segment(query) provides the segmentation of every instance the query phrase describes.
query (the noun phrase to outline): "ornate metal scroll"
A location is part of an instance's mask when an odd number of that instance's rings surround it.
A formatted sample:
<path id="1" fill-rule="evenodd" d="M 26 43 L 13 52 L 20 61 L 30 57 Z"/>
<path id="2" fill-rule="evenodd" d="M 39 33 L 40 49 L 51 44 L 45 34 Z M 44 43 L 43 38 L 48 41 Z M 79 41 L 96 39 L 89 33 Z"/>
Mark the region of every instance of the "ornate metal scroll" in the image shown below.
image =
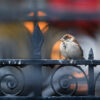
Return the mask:
<path id="1" fill-rule="evenodd" d="M 24 83 L 25 85 L 25 78 L 23 73 L 20 68 L 16 67 L 6 66 L 4 68 L 3 66 L 0 70 L 0 95 L 18 95 L 22 93 L 25 86 Z"/>
<path id="2" fill-rule="evenodd" d="M 53 83 L 54 77 L 57 72 L 58 71 L 63 68 L 66 67 L 67 69 L 68 66 L 60 66 L 59 68 L 55 69 L 55 70 L 52 75 L 51 78 L 51 83 L 50 81 L 51 85 L 51 86 L 54 92 L 57 94 L 61 96 L 66 95 L 74 95 L 78 88 L 78 83 L 77 79 L 74 75 L 70 74 L 67 74 L 67 70 L 66 69 L 66 74 L 64 74 L 57 79 L 59 80 L 54 82 Z M 86 79 L 86 80 L 88 84 L 88 80 L 86 74 L 80 66 L 69 66 L 70 67 L 74 67 L 80 70 L 83 74 L 85 79 Z M 57 84 L 55 85 L 56 82 L 58 82 L 59 88 L 58 90 L 57 88 Z M 59 91 L 60 88 L 61 91 Z M 59 73 L 60 75 L 60 72 Z"/>

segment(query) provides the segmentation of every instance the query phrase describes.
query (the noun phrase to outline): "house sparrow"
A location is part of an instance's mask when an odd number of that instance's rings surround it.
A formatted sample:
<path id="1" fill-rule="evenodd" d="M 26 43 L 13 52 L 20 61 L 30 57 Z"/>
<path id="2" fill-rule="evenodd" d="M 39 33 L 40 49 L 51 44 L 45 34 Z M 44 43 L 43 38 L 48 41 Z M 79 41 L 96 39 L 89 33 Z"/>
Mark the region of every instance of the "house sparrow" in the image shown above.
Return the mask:
<path id="1" fill-rule="evenodd" d="M 67 34 L 63 36 L 60 40 L 62 41 L 60 45 L 60 51 L 63 56 L 67 59 L 84 59 L 83 55 L 83 51 L 80 45 L 76 39 L 75 38 L 75 37 L 69 34 Z"/>

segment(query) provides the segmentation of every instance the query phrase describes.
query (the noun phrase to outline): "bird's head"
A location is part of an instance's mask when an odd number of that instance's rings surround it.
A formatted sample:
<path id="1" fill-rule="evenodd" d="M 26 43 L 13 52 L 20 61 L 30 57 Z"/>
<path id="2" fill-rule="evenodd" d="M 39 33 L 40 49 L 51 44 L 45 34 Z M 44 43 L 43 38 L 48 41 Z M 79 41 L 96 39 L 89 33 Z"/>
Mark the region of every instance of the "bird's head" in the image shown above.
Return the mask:
<path id="1" fill-rule="evenodd" d="M 73 36 L 69 34 L 65 34 L 60 40 L 63 42 L 69 42 L 73 41 L 74 37 Z"/>

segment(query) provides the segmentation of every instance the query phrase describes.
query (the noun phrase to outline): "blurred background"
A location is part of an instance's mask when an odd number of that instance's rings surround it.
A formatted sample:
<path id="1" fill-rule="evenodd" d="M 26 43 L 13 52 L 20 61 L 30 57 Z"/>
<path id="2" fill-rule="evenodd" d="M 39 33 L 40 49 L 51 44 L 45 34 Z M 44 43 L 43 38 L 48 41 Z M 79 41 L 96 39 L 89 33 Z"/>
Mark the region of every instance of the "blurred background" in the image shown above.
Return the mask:
<path id="1" fill-rule="evenodd" d="M 12 59 L 16 58 L 17 59 L 21 59 L 32 58 L 31 54 L 32 50 L 31 36 L 34 30 L 36 24 L 38 24 L 43 34 L 44 38 L 44 42 L 42 48 L 42 58 L 49 59 L 64 59 L 64 58 L 60 53 L 59 47 L 60 43 L 59 39 L 66 33 L 74 35 L 82 47 L 82 48 L 84 52 L 84 56 L 87 60 L 88 59 L 88 55 L 90 48 L 92 48 L 94 52 L 94 58 L 96 59 L 100 59 L 99 50 L 100 52 L 100 0 L 0 0 L 0 58 L 8 59 Z M 70 71 L 66 71 L 72 73 L 78 80 L 79 78 L 80 85 L 79 83 L 79 88 L 76 95 L 87 95 L 87 86 L 85 82 L 84 84 L 84 75 L 80 72 L 78 71 L 74 68 L 69 68 Z M 46 77 L 51 75 L 52 69 L 48 67 L 49 68 L 45 68 L 42 70 L 46 73 L 43 74 L 44 80 L 47 87 L 45 88 L 43 92 L 43 96 L 54 95 L 54 93 L 50 87 L 49 84 L 50 80 Z M 28 66 L 24 71 L 26 77 L 28 76 L 27 75 L 31 76 L 30 72 L 32 67 L 30 65 L 30 69 Z M 97 83 L 97 88 L 96 95 L 100 95 L 100 91 L 99 86 Z M 95 75 L 100 71 L 99 67 L 95 67 Z M 86 67 L 82 67 L 83 69 L 87 74 L 88 75 Z M 60 71 L 55 78 L 59 77 L 59 73 L 63 73 L 65 71 Z M 31 85 L 31 80 L 32 79 L 28 80 Z M 29 71 L 26 69 L 29 68 Z M 28 77 L 26 80 L 27 81 Z"/>

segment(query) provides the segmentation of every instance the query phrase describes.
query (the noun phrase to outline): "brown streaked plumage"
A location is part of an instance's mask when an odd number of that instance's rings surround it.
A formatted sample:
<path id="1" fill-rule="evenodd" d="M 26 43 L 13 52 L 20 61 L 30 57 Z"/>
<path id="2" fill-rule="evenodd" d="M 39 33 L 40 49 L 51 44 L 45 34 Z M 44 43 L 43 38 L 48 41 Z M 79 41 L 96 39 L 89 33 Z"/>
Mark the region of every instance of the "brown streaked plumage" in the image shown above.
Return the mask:
<path id="1" fill-rule="evenodd" d="M 83 51 L 80 45 L 76 39 L 75 38 L 75 37 L 69 34 L 64 35 L 60 40 L 63 42 L 60 44 L 60 49 L 61 53 L 65 58 L 72 59 L 83 59 L 84 58 L 83 55 Z"/>

